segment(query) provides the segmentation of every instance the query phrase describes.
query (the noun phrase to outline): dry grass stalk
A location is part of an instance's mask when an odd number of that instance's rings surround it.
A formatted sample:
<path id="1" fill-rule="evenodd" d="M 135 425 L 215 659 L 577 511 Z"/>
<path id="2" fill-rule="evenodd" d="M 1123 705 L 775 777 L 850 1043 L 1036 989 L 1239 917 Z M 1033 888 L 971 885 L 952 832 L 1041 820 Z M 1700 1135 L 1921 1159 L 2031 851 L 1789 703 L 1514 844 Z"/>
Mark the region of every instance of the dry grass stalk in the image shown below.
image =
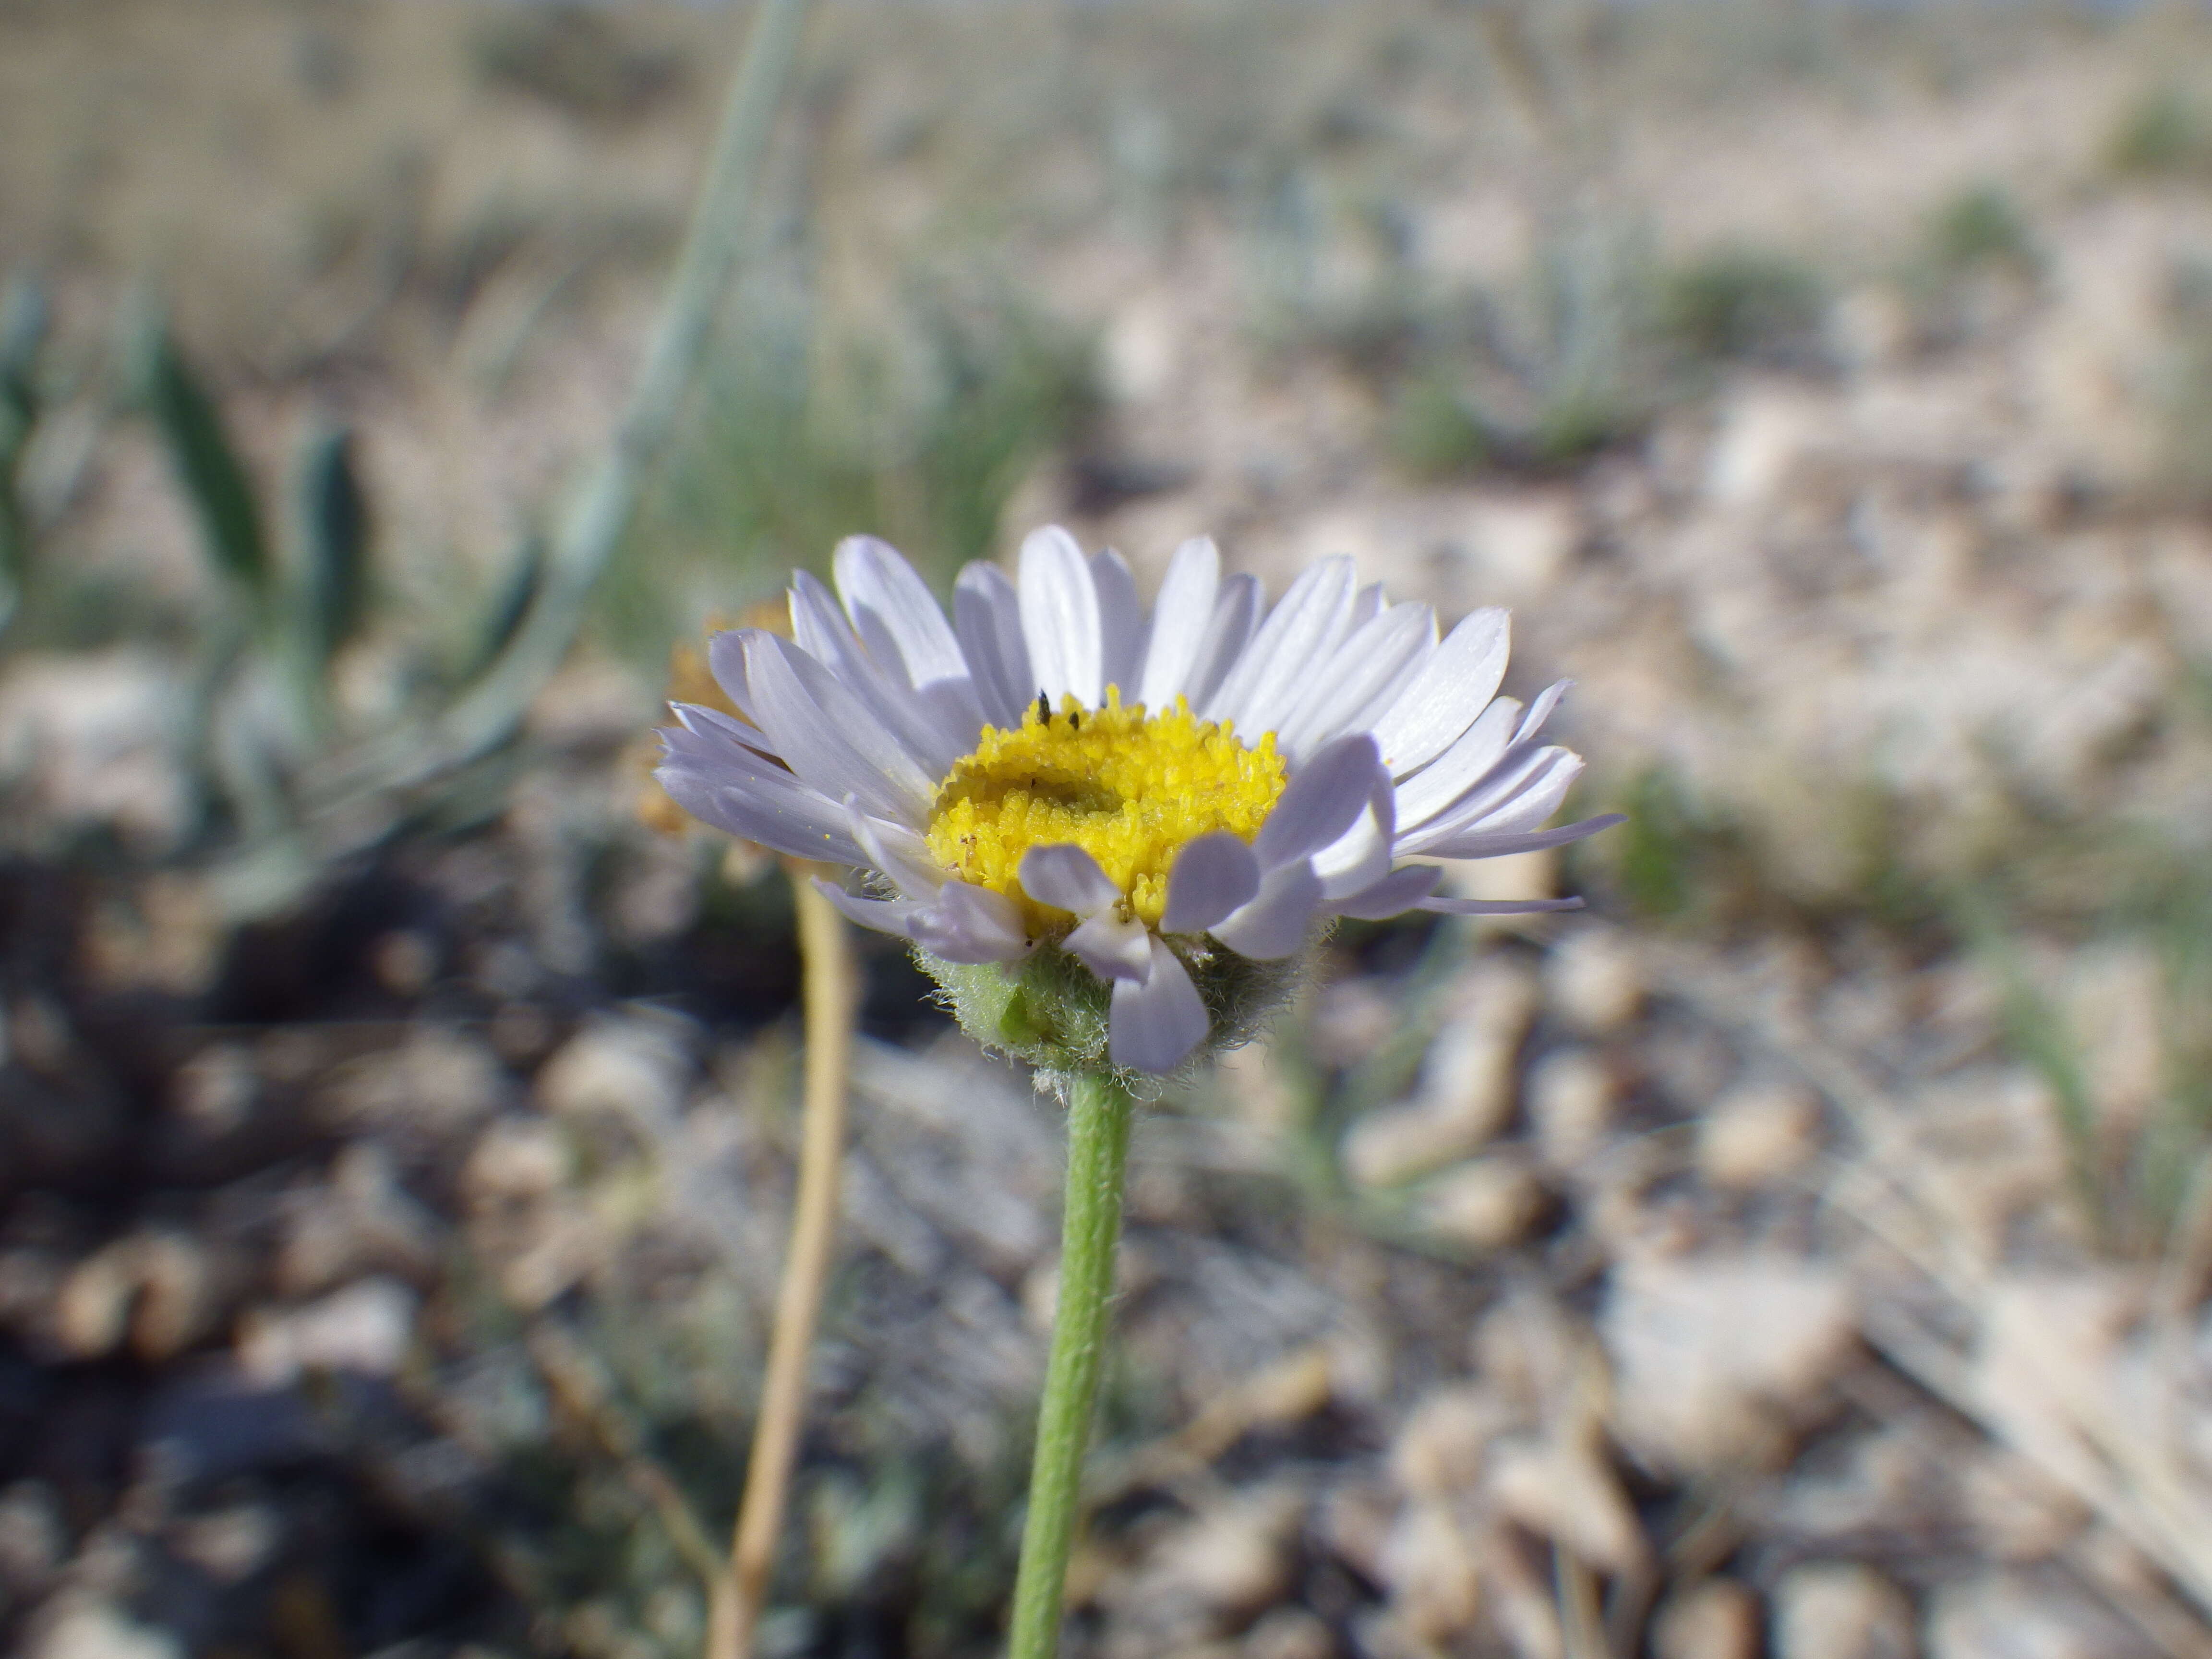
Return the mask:
<path id="1" fill-rule="evenodd" d="M 748 1659 L 767 1594 L 804 1417 L 808 1365 L 832 1255 L 840 1181 L 856 986 L 855 966 L 844 921 L 808 879 L 817 866 L 795 860 L 787 861 L 796 900 L 804 980 L 805 1054 L 802 1139 L 790 1249 L 786 1261 L 746 1481 L 726 1574 L 718 1581 L 708 1626 L 706 1659 Z"/>

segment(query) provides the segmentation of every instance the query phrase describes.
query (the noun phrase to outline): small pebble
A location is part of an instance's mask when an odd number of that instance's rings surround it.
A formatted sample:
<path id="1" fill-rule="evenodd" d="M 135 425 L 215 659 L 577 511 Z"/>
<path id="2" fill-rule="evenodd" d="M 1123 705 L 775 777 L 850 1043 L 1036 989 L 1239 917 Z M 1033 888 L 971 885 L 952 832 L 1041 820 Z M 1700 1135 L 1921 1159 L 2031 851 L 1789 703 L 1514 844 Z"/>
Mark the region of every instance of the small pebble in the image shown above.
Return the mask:
<path id="1" fill-rule="evenodd" d="M 425 1279 L 436 1270 L 441 1229 L 438 1218 L 403 1186 L 391 1153 L 377 1140 L 361 1138 L 343 1147 L 333 1161 L 327 1186 L 297 1194 L 273 1266 L 278 1292 L 292 1297 L 313 1295 L 368 1273 L 386 1271 Z"/>
<path id="2" fill-rule="evenodd" d="M 2089 1523 L 2089 1512 L 2079 1499 L 2057 1486 L 2020 1454 L 1994 1447 L 1960 1472 L 1958 1478 L 1960 1508 L 1981 1550 L 1997 1560 L 2027 1563 L 2050 1559 L 2063 1552 Z"/>
<path id="3" fill-rule="evenodd" d="M 202 1568 L 220 1583 L 238 1583 L 259 1570 L 271 1558 L 279 1543 L 282 1527 L 277 1513 L 269 1504 L 248 1503 L 181 1519 L 173 1523 L 168 1541 L 176 1555 Z"/>
<path id="4" fill-rule="evenodd" d="M 1710 1184 L 1727 1191 L 1751 1191 L 1777 1183 L 1804 1169 L 1820 1152 L 1818 1103 L 1802 1090 L 1784 1085 L 1750 1085 L 1726 1092 L 1699 1122 L 1696 1155 L 1699 1170 Z"/>
<path id="5" fill-rule="evenodd" d="M 1410 1504 L 1392 1528 L 1382 1548 L 1381 1565 L 1398 1616 L 1419 1638 L 1440 1644 L 1472 1626 L 1482 1607 L 1482 1575 L 1471 1547 L 1448 1505 L 1431 1500 Z"/>
<path id="6" fill-rule="evenodd" d="M 139 1621 L 123 1610 L 104 1601 L 87 1601 L 59 1609 L 27 1645 L 27 1659 L 184 1659 L 185 1646 L 173 1632 Z"/>
<path id="7" fill-rule="evenodd" d="M 509 1002 L 501 1006 L 490 1020 L 488 1033 L 494 1049 L 505 1062 L 520 1068 L 532 1066 L 543 1058 L 556 1039 L 556 1032 L 552 1017 L 544 1009 L 532 1003 Z"/>
<path id="8" fill-rule="evenodd" d="M 1544 969 L 1546 1000 L 1568 1023 L 1589 1034 L 1601 1035 L 1620 1029 L 1638 1015 L 1645 994 L 1642 969 L 1630 943 L 1621 933 L 1601 925 L 1584 925 L 1562 938 L 1549 954 Z"/>
<path id="9" fill-rule="evenodd" d="M 1568 1047 L 1547 1054 L 1532 1070 L 1527 1085 L 1529 1120 L 1545 1163 L 1556 1169 L 1571 1168 L 1602 1146 L 1613 1121 L 1616 1097 L 1612 1074 L 1601 1059 L 1587 1048 Z"/>
<path id="10" fill-rule="evenodd" d="M 1853 1285 L 1830 1264 L 1778 1252 L 1695 1256 L 1633 1255 L 1616 1266 L 1597 1324 L 1618 1382 L 1619 1425 L 1625 1443 L 1641 1457 L 1662 1468 L 1688 1469 L 1770 1466 L 1788 1451 L 1795 1426 L 1820 1411 L 1832 1379 L 1856 1361 L 1857 1310 Z"/>
<path id="11" fill-rule="evenodd" d="M 1338 1651 L 1335 1638 L 1323 1621 L 1307 1608 L 1292 1606 L 1276 1607 L 1261 1617 L 1244 1638 L 1242 1649 L 1243 1659 L 1334 1659 Z"/>
<path id="12" fill-rule="evenodd" d="M 109 1354 L 121 1346 L 129 1327 L 132 1301 L 138 1288 L 137 1240 L 115 1240 L 76 1264 L 64 1277 L 52 1310 L 52 1333 L 59 1346 L 73 1358 L 89 1359 Z"/>
<path id="13" fill-rule="evenodd" d="M 499 1059 L 482 1040 L 459 1030 L 428 1025 L 416 1028 L 400 1046 L 364 1057 L 343 1068 L 321 1103 L 322 1113 L 336 1127 L 373 1127 L 428 1144 L 469 1129 L 497 1109 L 506 1085 Z"/>
<path id="14" fill-rule="evenodd" d="M 602 1115 L 645 1125 L 672 1122 L 680 1109 L 690 1066 L 676 1031 L 669 1023 L 644 1018 L 597 1022 L 575 1035 L 547 1060 L 536 1079 L 539 1103 L 553 1115 L 580 1120 Z"/>
<path id="15" fill-rule="evenodd" d="M 1500 1133 L 1511 1114 L 1513 1104 L 1513 1061 L 1524 1027 L 1522 1020 L 1499 1017 L 1467 1019 L 1447 1025 L 1437 1036 L 1424 1062 L 1417 1099 L 1423 1109 L 1462 1126 L 1470 1145 L 1479 1145 Z"/>
<path id="16" fill-rule="evenodd" d="M 1548 1198 L 1539 1179 L 1516 1158 L 1504 1154 L 1470 1160 L 1443 1173 L 1422 1188 L 1419 1212 L 1425 1227 L 1443 1237 L 1480 1249 L 1498 1249 L 1522 1240 L 1542 1218 Z"/>
<path id="17" fill-rule="evenodd" d="M 1286 1492 L 1266 1491 L 1215 1505 L 1164 1537 L 1152 1551 L 1145 1578 L 1160 1593 L 1186 1596 L 1217 1615 L 1247 1614 L 1275 1601 L 1287 1585 L 1291 1566 L 1288 1544 L 1304 1510 L 1301 1502 Z"/>
<path id="18" fill-rule="evenodd" d="M 214 1043 L 201 1050 L 179 1066 L 172 1079 L 170 1097 L 173 1110 L 198 1134 L 216 1137 L 234 1132 L 249 1119 L 260 1091 L 252 1051 L 240 1043 Z"/>
<path id="19" fill-rule="evenodd" d="M 1501 964 L 1470 974 L 1455 989 L 1449 1011 L 1428 1051 L 1413 1095 L 1400 1105 L 1370 1113 L 1353 1126 L 1344 1142 L 1343 1158 L 1349 1175 L 1362 1186 L 1382 1186 L 1400 1183 L 1474 1152 L 1504 1130 L 1516 1105 L 1516 1058 L 1535 1006 L 1535 986 L 1525 972 Z"/>
<path id="20" fill-rule="evenodd" d="M 279 1387 L 307 1374 L 339 1371 L 389 1377 L 398 1370 L 412 1341 L 417 1300 L 413 1291 L 392 1279 L 365 1279 L 306 1305 L 283 1313 L 252 1312 L 243 1320 L 239 1347 L 240 1368 L 257 1382 Z"/>
<path id="21" fill-rule="evenodd" d="M 64 1560 L 68 1548 L 68 1536 L 59 1499 L 52 1487 L 42 1480 L 23 1479 L 0 1491 L 0 1589 L 27 1599 L 40 1594 Z"/>
<path id="22" fill-rule="evenodd" d="M 1437 1389 L 1421 1401 L 1407 1419 L 1390 1450 L 1389 1466 L 1395 1484 L 1404 1492 L 1417 1497 L 1442 1498 L 1473 1489 L 1480 1480 L 1489 1447 L 1507 1425 L 1504 1408 L 1487 1393 L 1470 1386 L 1456 1385 Z"/>
<path id="23" fill-rule="evenodd" d="M 1993 1572 L 1939 1588 L 1926 1622 L 1926 1659 L 2152 1659 L 2155 1651 L 2112 1614 L 2079 1594 L 2047 1581 Z"/>
<path id="24" fill-rule="evenodd" d="M 1744 1585 L 1732 1579 L 1714 1577 L 1671 1596 L 1656 1611 L 1651 1627 L 1652 1659 L 1753 1659 L 1758 1651 L 1759 1619 L 1756 1599 Z"/>
<path id="25" fill-rule="evenodd" d="M 135 1266 L 138 1288 L 129 1324 L 132 1351 L 143 1360 L 156 1364 L 180 1354 L 214 1331 L 222 1313 L 222 1276 L 210 1250 L 197 1240 L 181 1232 L 161 1231 L 143 1236 L 138 1243 Z"/>
<path id="26" fill-rule="evenodd" d="M 420 931 L 397 928 L 380 936 L 371 944 L 369 956 L 372 970 L 380 985 L 397 998 L 411 999 L 421 995 L 434 980 L 440 963 L 435 942 Z"/>
<path id="27" fill-rule="evenodd" d="M 461 1188 L 472 1204 L 487 1206 L 544 1198 L 568 1183 L 574 1173 L 574 1153 L 560 1126 L 540 1115 L 513 1114 L 495 1120 L 479 1137 L 461 1170 Z"/>
<path id="28" fill-rule="evenodd" d="M 1646 1562 L 1650 1552 L 1634 1510 L 1613 1471 L 1592 1448 L 1567 1439 L 1547 1443 L 1524 1438 L 1502 1443 L 1494 1454 L 1486 1487 L 1501 1511 L 1538 1535 L 1549 1538 L 1590 1565 L 1614 1577 L 1633 1572 Z"/>
<path id="29" fill-rule="evenodd" d="M 1796 1567 L 1784 1576 L 1773 1591 L 1772 1643 L 1775 1659 L 1917 1659 L 1916 1621 L 1911 1601 L 1895 1583 L 1872 1568 L 1849 1563 L 1821 1563 Z"/>

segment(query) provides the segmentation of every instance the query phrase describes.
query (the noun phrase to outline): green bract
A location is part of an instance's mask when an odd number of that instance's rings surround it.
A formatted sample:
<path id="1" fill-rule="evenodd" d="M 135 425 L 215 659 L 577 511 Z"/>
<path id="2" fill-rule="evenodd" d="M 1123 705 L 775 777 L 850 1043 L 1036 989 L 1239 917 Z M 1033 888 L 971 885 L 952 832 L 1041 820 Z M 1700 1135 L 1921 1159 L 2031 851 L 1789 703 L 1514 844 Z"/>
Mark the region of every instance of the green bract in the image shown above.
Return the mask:
<path id="1" fill-rule="evenodd" d="M 1147 1073 L 1112 1066 L 1108 1057 L 1111 988 L 1088 967 L 1064 951 L 1048 945 L 1016 963 L 974 964 L 951 963 L 916 947 L 915 962 L 939 986 L 942 1000 L 968 1035 L 988 1050 L 1024 1060 L 1062 1096 L 1077 1073 L 1106 1074 L 1141 1099 L 1158 1096 L 1164 1080 Z M 1209 1015 L 1209 1033 L 1177 1073 L 1182 1076 L 1258 1034 L 1286 1002 L 1311 960 L 1311 950 L 1278 960 L 1255 962 L 1199 937 L 1169 942 L 1196 986 Z"/>

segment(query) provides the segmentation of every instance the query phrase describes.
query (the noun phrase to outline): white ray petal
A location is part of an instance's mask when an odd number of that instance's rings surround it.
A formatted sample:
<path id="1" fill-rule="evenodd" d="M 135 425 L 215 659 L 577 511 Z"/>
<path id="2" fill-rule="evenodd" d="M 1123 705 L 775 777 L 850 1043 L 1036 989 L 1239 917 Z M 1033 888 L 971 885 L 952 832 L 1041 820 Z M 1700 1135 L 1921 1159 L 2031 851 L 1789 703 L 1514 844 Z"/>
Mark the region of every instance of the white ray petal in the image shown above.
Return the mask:
<path id="1" fill-rule="evenodd" d="M 1187 692 L 1188 678 L 1213 618 L 1215 600 L 1220 586 L 1218 551 L 1210 538 L 1188 539 L 1177 549 L 1156 600 L 1146 655 L 1136 697 L 1151 711 L 1171 708 L 1176 696 Z"/>
<path id="2" fill-rule="evenodd" d="M 1393 776 L 1401 777 L 1442 753 L 1483 711 L 1502 682 L 1510 655 L 1510 618 L 1504 611 L 1492 608 L 1473 612 L 1454 628 L 1425 667 L 1373 727 Z"/>
<path id="3" fill-rule="evenodd" d="M 1328 908 L 1335 914 L 1357 920 L 1382 920 L 1404 913 L 1432 893 L 1445 872 L 1441 866 L 1413 865 L 1394 871 L 1363 890 L 1332 902 Z"/>
<path id="4" fill-rule="evenodd" d="M 1204 719 L 1226 678 L 1240 663 L 1259 625 L 1265 599 L 1264 589 L 1256 577 L 1240 574 L 1221 584 L 1212 613 L 1182 688 L 1192 710 Z"/>
<path id="5" fill-rule="evenodd" d="M 1137 682 L 1144 653 L 1145 614 L 1130 568 L 1121 555 L 1109 548 L 1093 556 L 1089 562 L 1099 607 L 1101 644 L 1101 700 L 1106 685 L 1117 687 L 1124 706 L 1138 702 Z"/>
<path id="6" fill-rule="evenodd" d="M 905 896 L 934 898 L 948 878 L 948 872 L 940 867 L 921 837 L 911 830 L 866 814 L 857 797 L 848 795 L 844 803 L 848 830 L 873 867 L 890 878 Z"/>
<path id="7" fill-rule="evenodd" d="M 1468 915 L 1496 915 L 1541 914 L 1575 910 L 1583 908 L 1584 900 L 1578 896 L 1554 899 L 1506 900 L 1479 900 L 1433 897 L 1422 900 L 1412 908 L 1437 913 Z"/>
<path id="8" fill-rule="evenodd" d="M 1055 708 L 1063 694 L 1073 694 L 1085 707 L 1096 707 L 1100 700 L 1102 656 L 1100 609 L 1097 587 L 1088 564 L 1072 536 L 1055 526 L 1030 534 L 1021 547 L 1018 591 L 1021 618 L 1035 686 Z"/>
<path id="9" fill-rule="evenodd" d="M 918 687 L 943 679 L 969 680 L 971 672 L 939 603 L 908 562 L 887 543 L 871 536 L 855 536 L 841 542 L 833 558 L 840 597 L 855 629 L 874 654 L 893 653 L 908 684 Z"/>
<path id="10" fill-rule="evenodd" d="M 1498 698 L 1449 748 L 1427 767 L 1397 785 L 1397 812 L 1401 835 L 1411 833 L 1455 804 L 1505 757 L 1522 709 L 1516 699 Z"/>
<path id="11" fill-rule="evenodd" d="M 915 824 L 924 822 L 934 792 L 933 781 L 860 701 L 817 660 L 794 646 L 771 635 L 756 634 L 748 644 L 747 669 L 757 715 L 777 754 L 799 777 L 834 799 L 854 793 L 870 811 L 893 820 Z"/>
<path id="12" fill-rule="evenodd" d="M 1066 936 L 1062 945 L 1103 980 L 1142 980 L 1151 972 L 1150 934 L 1141 921 L 1123 918 L 1111 907 L 1097 911 Z"/>
<path id="13" fill-rule="evenodd" d="M 1469 836 L 1517 836 L 1534 830 L 1558 811 L 1566 794 L 1585 768 L 1582 757 L 1563 748 L 1554 747 L 1542 750 L 1546 761 L 1540 770 L 1523 782 L 1511 795 L 1490 805 L 1478 816 L 1467 818 L 1452 832 L 1451 839 L 1461 840 Z"/>
<path id="14" fill-rule="evenodd" d="M 857 865 L 866 861 L 835 803 L 781 767 L 745 748 L 678 728 L 661 734 L 665 758 L 654 775 L 663 789 L 685 811 L 717 829 L 793 855 Z"/>
<path id="15" fill-rule="evenodd" d="M 659 786 L 680 807 L 703 823 L 732 836 L 793 856 L 854 865 L 866 862 L 863 854 L 836 821 L 819 809 L 829 803 L 816 795 L 802 802 L 769 793 L 756 786 L 733 786 L 699 771 L 665 766 L 654 773 Z"/>
<path id="16" fill-rule="evenodd" d="M 1109 1054 L 1113 1064 L 1153 1074 L 1164 1074 L 1182 1064 L 1206 1037 L 1211 1023 L 1204 1004 L 1183 965 L 1158 937 L 1150 938 L 1151 970 L 1142 981 L 1121 978 L 1115 982 L 1109 1012 Z"/>
<path id="17" fill-rule="evenodd" d="M 915 692 L 906 682 L 903 669 L 888 640 L 882 647 L 890 659 L 888 669 L 866 646 L 827 587 L 807 572 L 796 573 L 788 597 L 794 644 L 827 669 L 927 773 L 939 776 L 973 746 L 977 726 L 972 708 L 951 707 Z"/>
<path id="18" fill-rule="evenodd" d="M 1395 835 L 1394 800 L 1387 776 L 1378 769 L 1369 802 L 1350 829 L 1328 847 L 1312 854 L 1311 865 L 1322 881 L 1324 899 L 1333 900 L 1364 890 L 1388 873 L 1392 860 Z"/>
<path id="19" fill-rule="evenodd" d="M 800 648 L 842 674 L 852 674 L 866 664 L 861 644 L 830 590 L 810 572 L 795 572 L 787 598 L 792 639 Z"/>
<path id="20" fill-rule="evenodd" d="M 1321 750 L 1292 775 L 1254 842 L 1254 851 L 1263 870 L 1304 857 L 1331 843 L 1346 832 L 1365 809 L 1381 771 L 1372 738 L 1364 733 L 1341 738 Z"/>
<path id="21" fill-rule="evenodd" d="M 1018 867 L 1018 878 L 1024 892 L 1034 901 L 1083 916 L 1118 903 L 1122 893 L 1088 851 L 1072 843 L 1029 848 Z"/>
<path id="22" fill-rule="evenodd" d="M 1434 612 L 1425 605 L 1408 603 L 1386 611 L 1349 635 L 1328 663 L 1313 672 L 1276 730 L 1279 747 L 1293 761 L 1344 732 L 1367 729 L 1368 723 L 1358 717 L 1373 705 L 1388 706 L 1388 694 L 1408 683 L 1437 646 Z"/>
<path id="23" fill-rule="evenodd" d="M 1516 744 L 1525 743 L 1540 730 L 1572 685 L 1573 681 L 1562 679 L 1547 687 L 1532 703 L 1522 723 L 1515 734 Z"/>
<path id="24" fill-rule="evenodd" d="M 1446 838 L 1427 850 L 1431 855 L 1471 860 L 1508 856 L 1561 846 L 1595 835 L 1626 821 L 1626 815 L 1609 812 L 1547 830 L 1523 831 L 1483 830 L 1465 832 Z"/>
<path id="25" fill-rule="evenodd" d="M 906 899 L 885 900 L 850 894 L 836 884 L 817 877 L 811 878 L 813 886 L 840 912 L 858 926 L 902 938 L 911 938 L 911 920 L 925 906 L 915 901 Z"/>
<path id="26" fill-rule="evenodd" d="M 750 720 L 753 720 L 747 672 L 744 664 L 746 637 L 756 629 L 740 629 L 719 631 L 708 637 L 708 662 L 711 675 L 734 707 Z"/>
<path id="27" fill-rule="evenodd" d="M 1416 829 L 1401 833 L 1398 848 L 1401 854 L 1424 853 L 1435 845 L 1477 831 L 1517 831 L 1535 828 L 1557 808 L 1583 764 L 1579 756 L 1562 747 L 1529 744 L 1514 744 L 1498 764 L 1459 800 Z"/>
<path id="28" fill-rule="evenodd" d="M 765 758 L 769 740 L 758 727 L 716 709 L 692 703 L 673 702 L 667 705 L 684 729 L 696 736 L 732 743 Z"/>
<path id="29" fill-rule="evenodd" d="M 1340 556 L 1323 560 L 1304 571 L 1258 631 L 1212 703 L 1208 718 L 1229 720 L 1249 741 L 1273 729 L 1296 695 L 1304 690 L 1310 676 L 1347 632 L 1353 603 L 1355 574 L 1352 561 Z"/>
<path id="30" fill-rule="evenodd" d="M 1021 622 L 1018 596 L 1012 582 L 994 566 L 979 561 L 964 567 L 957 582 L 954 598 L 956 631 L 970 668 L 984 720 L 1003 729 L 1017 726 L 1036 695 Z"/>
<path id="31" fill-rule="evenodd" d="M 1197 837 L 1180 849 L 1171 869 L 1161 929 L 1167 933 L 1194 933 L 1206 930 L 1255 896 L 1260 883 L 1260 865 L 1250 847 L 1231 832 L 1220 831 Z"/>
<path id="32" fill-rule="evenodd" d="M 1267 871 L 1255 897 L 1208 931 L 1215 939 L 1241 955 L 1258 961 L 1291 956 L 1303 946 L 1322 903 L 1322 884 L 1307 860 L 1302 859 Z"/>
<path id="33" fill-rule="evenodd" d="M 910 923 L 911 936 L 927 951 L 946 961 L 971 964 L 1015 960 L 1028 953 L 1032 945 L 1024 931 L 1018 908 L 1001 894 L 957 879 L 945 881 L 935 905 L 918 911 Z"/>

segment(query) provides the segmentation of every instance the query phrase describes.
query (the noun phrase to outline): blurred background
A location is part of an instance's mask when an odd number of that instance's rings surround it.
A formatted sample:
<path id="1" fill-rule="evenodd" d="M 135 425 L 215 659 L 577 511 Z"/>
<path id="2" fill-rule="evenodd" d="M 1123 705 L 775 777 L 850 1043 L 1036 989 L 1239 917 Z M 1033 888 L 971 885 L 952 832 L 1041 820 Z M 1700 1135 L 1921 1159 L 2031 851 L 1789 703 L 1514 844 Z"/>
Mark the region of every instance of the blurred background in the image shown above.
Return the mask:
<path id="1" fill-rule="evenodd" d="M 797 1146 L 797 960 L 781 870 L 639 815 L 672 652 L 862 530 L 890 537 L 938 581 L 1049 520 L 1126 551 L 1146 586 L 1191 533 L 1271 583 L 1330 552 L 1443 611 L 1516 608 L 1515 692 L 1573 677 L 1561 727 L 1593 763 L 1572 807 L 1632 820 L 1572 854 L 1459 872 L 1465 891 L 1587 893 L 1588 912 L 1500 928 L 1423 919 L 1346 927 L 1279 1030 L 1139 1124 L 1120 1312 L 1070 1650 L 1113 1659 L 2189 1659 L 2212 1641 L 2212 24 L 2201 8 L 1735 0 L 823 3 L 808 17 L 708 345 L 600 579 L 561 586 L 562 515 L 629 398 L 748 26 L 744 8 L 446 0 L 3 0 L 0 11 L 0 1645 L 43 1659 L 691 1656 L 744 1467 Z M 1057 1109 L 951 1030 L 890 940 L 870 939 L 842 1240 L 766 1654 L 923 1659 L 993 1652 L 1010 1573 L 1056 1249 Z"/>

